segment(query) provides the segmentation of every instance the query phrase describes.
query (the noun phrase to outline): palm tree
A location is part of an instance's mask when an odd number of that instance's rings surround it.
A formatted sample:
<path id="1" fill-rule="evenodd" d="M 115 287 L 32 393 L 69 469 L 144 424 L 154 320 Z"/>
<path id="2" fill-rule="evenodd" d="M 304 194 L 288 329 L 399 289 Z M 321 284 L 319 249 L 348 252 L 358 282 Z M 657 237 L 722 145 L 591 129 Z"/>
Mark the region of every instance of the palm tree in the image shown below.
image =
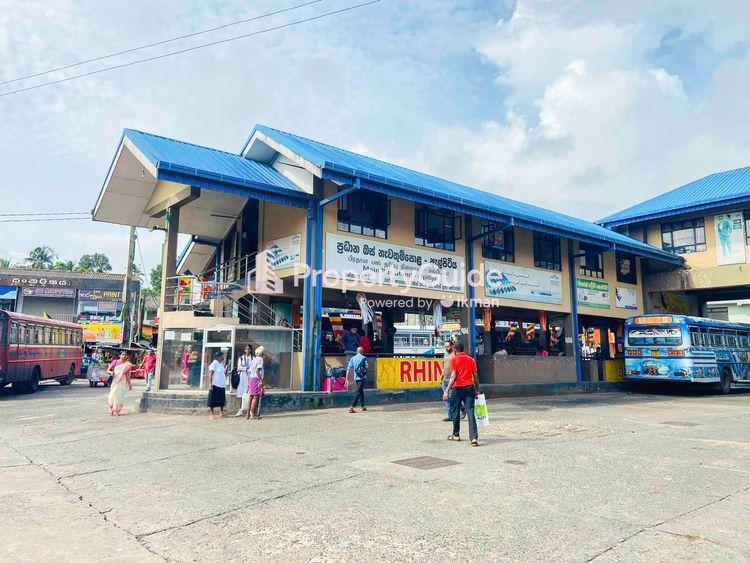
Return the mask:
<path id="1" fill-rule="evenodd" d="M 53 265 L 53 261 L 56 257 L 54 250 L 47 246 L 39 246 L 32 249 L 27 258 L 23 261 L 35 269 L 50 269 Z"/>
<path id="2" fill-rule="evenodd" d="M 4 258 L 0 258 L 0 268 L 12 268 L 10 259 Z"/>

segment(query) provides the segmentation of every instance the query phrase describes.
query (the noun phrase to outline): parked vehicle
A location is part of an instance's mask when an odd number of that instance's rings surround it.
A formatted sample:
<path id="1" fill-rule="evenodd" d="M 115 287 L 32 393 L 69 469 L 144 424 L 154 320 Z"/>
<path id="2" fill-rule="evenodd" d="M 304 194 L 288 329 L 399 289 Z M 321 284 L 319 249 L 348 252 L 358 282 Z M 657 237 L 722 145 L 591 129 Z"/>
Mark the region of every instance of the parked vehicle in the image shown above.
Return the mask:
<path id="1" fill-rule="evenodd" d="M 31 393 L 36 392 L 41 381 L 54 379 L 63 385 L 71 384 L 79 372 L 82 359 L 82 327 L 77 324 L 6 311 L 0 311 L 0 387 L 10 384 L 24 392 Z"/>

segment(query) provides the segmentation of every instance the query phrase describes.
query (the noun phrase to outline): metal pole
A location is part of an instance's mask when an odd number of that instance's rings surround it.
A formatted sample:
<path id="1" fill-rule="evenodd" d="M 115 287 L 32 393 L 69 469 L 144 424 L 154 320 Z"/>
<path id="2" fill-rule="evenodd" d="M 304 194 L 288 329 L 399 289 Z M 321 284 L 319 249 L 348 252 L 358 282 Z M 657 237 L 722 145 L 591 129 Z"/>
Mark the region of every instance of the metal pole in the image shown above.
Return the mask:
<path id="1" fill-rule="evenodd" d="M 309 391 L 311 386 L 308 385 L 308 379 L 312 379 L 313 367 L 312 363 L 313 353 L 313 346 L 312 339 L 314 316 L 314 309 L 312 301 L 312 271 L 314 267 L 314 261 L 312 255 L 312 249 L 314 233 L 315 212 L 316 204 L 312 201 L 307 209 L 306 226 L 305 253 L 305 260 L 310 273 L 304 281 L 303 292 L 303 324 L 302 351 L 303 355 L 301 379 L 301 386 L 303 391 Z"/>
<path id="2" fill-rule="evenodd" d="M 132 305 L 131 294 L 131 278 L 133 270 L 134 255 L 135 251 L 136 231 L 136 226 L 130 226 L 128 249 L 128 255 L 125 274 L 125 279 L 123 285 L 123 298 L 122 319 L 123 323 L 122 344 L 129 347 L 132 340 L 132 318 L 131 309 Z"/>
<path id="3" fill-rule="evenodd" d="M 468 288 L 468 305 L 469 341 L 471 352 L 475 360 L 477 359 L 476 334 L 476 325 L 475 288 L 469 282 L 468 273 L 474 269 L 474 240 L 472 236 L 472 217 L 464 215 L 466 226 L 466 270 L 467 276 L 466 281 Z"/>
<path id="4" fill-rule="evenodd" d="M 580 348 L 578 315 L 577 298 L 576 269 L 575 265 L 576 257 L 573 248 L 573 240 L 567 239 L 568 251 L 568 264 L 570 283 L 570 292 L 571 306 L 573 347 L 576 371 L 576 382 L 580 385 L 582 381 L 581 353 Z"/>

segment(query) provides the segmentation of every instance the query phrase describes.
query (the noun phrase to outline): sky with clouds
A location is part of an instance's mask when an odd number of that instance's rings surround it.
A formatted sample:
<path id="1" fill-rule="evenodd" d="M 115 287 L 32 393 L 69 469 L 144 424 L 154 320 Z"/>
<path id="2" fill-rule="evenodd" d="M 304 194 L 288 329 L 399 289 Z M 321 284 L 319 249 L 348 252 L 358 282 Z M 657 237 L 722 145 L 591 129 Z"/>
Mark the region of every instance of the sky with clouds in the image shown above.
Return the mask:
<path id="1" fill-rule="evenodd" d="M 383 0 L 376 4 L 332 17 L 163 60 L 146 63 L 24 93 L 0 97 L 0 213 L 91 210 L 124 127 L 130 127 L 237 152 L 255 123 L 270 125 L 497 193 L 592 220 L 712 172 L 750 165 L 750 65 L 749 3 L 741 1 L 595 1 Z M 0 0 L 0 81 L 298 4 L 301 0 L 179 0 L 111 2 L 88 0 Z M 86 221 L 48 223 L 0 223 L 0 256 L 19 262 L 32 246 L 49 244 L 63 260 L 92 252 L 107 252 L 116 271 L 124 270 L 127 228 Z M 359 0 L 324 0 L 302 9 L 181 42 L 180 47 L 242 34 L 355 4 Z M 159 260 L 161 233 L 143 233 L 140 239 L 146 270 Z M 50 75 L 54 79 L 100 68 L 110 62 L 100 62 Z M 38 83 L 43 77 L 0 86 L 0 92 Z M 145 55 L 131 53 L 110 61 L 116 65 Z M 167 44 L 144 53 L 152 56 L 174 47 Z"/>

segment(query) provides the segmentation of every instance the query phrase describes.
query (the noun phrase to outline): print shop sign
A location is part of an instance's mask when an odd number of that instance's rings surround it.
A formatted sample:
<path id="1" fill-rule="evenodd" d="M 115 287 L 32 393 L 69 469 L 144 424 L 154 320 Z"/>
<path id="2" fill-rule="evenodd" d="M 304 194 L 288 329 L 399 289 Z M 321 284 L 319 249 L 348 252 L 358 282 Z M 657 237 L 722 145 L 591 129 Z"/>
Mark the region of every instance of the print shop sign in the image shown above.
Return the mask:
<path id="1" fill-rule="evenodd" d="M 408 289 L 415 288 L 449 292 L 464 293 L 465 269 L 463 260 L 451 255 L 371 241 L 328 233 L 326 239 L 326 267 L 325 278 L 328 283 L 341 281 L 366 285 L 388 285 Z"/>

